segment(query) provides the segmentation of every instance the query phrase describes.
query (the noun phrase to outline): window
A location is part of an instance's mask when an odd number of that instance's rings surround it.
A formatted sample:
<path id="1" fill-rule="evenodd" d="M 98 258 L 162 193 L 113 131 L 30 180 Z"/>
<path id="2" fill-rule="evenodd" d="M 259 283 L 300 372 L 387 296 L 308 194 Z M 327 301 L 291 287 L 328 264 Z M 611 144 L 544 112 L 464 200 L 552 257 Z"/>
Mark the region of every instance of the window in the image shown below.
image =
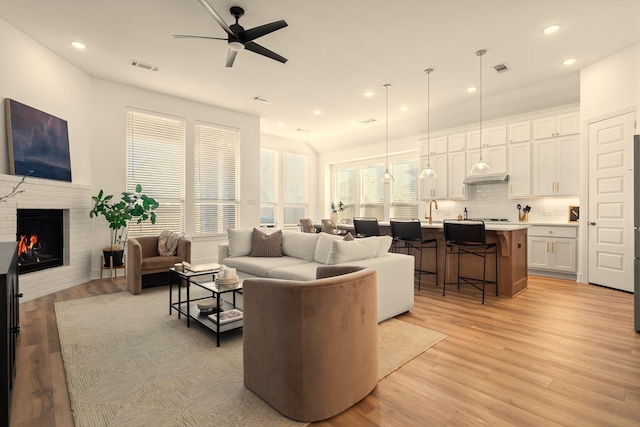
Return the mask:
<path id="1" fill-rule="evenodd" d="M 195 219 L 195 234 L 222 234 L 229 228 L 236 228 L 238 224 L 239 186 L 240 173 L 239 164 L 240 135 L 238 130 L 200 122 L 195 124 L 195 156 L 194 177 Z"/>
<path id="2" fill-rule="evenodd" d="M 127 155 L 126 167 L 127 181 L 127 191 L 134 192 L 137 184 L 141 184 L 143 193 L 154 198 L 160 203 L 156 210 L 157 220 L 155 226 L 148 221 L 138 225 L 130 224 L 129 233 L 131 237 L 146 234 L 159 234 L 164 228 L 179 232 L 184 232 L 185 132 L 186 123 L 184 119 L 130 109 L 126 110 L 126 133 Z"/>
<path id="3" fill-rule="evenodd" d="M 390 218 L 418 218 L 418 159 L 405 159 L 392 161 L 391 166 L 391 171 L 394 177 L 391 192 L 391 203 Z"/>
<path id="4" fill-rule="evenodd" d="M 260 172 L 260 226 L 276 226 L 277 188 L 277 162 L 278 152 L 271 150 L 261 149 Z"/>
<path id="5" fill-rule="evenodd" d="M 345 210 L 338 215 L 343 218 L 352 218 L 355 216 L 356 200 L 356 170 L 354 166 L 349 168 L 337 170 L 335 174 L 335 197 L 333 200 L 336 204 L 341 202 L 346 206 Z"/>
<path id="6" fill-rule="evenodd" d="M 360 209 L 359 216 L 368 217 L 374 217 L 380 219 L 384 219 L 384 184 L 380 182 L 385 170 L 384 164 L 366 165 L 362 166 L 361 173 L 361 186 Z"/>
<path id="7" fill-rule="evenodd" d="M 307 169 L 307 161 L 306 156 L 284 153 L 283 158 L 283 225 L 298 225 L 300 218 L 305 218 L 307 210 L 307 193 L 306 189 L 307 185 L 306 173 Z"/>

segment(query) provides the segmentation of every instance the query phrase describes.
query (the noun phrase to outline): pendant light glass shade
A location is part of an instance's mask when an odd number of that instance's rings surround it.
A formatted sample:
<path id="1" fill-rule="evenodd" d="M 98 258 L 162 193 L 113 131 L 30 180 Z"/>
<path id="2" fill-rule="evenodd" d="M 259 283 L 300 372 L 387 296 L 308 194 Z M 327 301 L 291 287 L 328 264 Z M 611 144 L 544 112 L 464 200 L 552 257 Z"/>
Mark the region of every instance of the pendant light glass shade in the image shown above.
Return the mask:
<path id="1" fill-rule="evenodd" d="M 480 109 L 480 150 L 479 161 L 472 166 L 470 171 L 470 175 L 481 175 L 490 174 L 492 171 L 491 167 L 488 163 L 484 161 L 482 154 L 482 112 L 482 57 L 487 51 L 483 49 L 476 52 L 476 54 L 480 59 L 480 78 L 479 87 Z"/>
<path id="2" fill-rule="evenodd" d="M 386 105 L 385 109 L 386 113 L 386 117 L 385 148 L 385 171 L 381 179 L 381 183 L 393 183 L 394 179 L 389 170 L 388 155 L 388 90 L 391 84 L 385 84 L 386 100 Z"/>
<path id="3" fill-rule="evenodd" d="M 428 150 L 427 161 L 427 167 L 423 170 L 421 172 L 419 176 L 420 179 L 428 179 L 433 180 L 437 179 L 437 174 L 435 170 L 430 166 L 430 74 L 434 70 L 430 68 L 423 71 L 427 74 L 428 80 L 428 84 L 427 107 L 427 143 Z"/>

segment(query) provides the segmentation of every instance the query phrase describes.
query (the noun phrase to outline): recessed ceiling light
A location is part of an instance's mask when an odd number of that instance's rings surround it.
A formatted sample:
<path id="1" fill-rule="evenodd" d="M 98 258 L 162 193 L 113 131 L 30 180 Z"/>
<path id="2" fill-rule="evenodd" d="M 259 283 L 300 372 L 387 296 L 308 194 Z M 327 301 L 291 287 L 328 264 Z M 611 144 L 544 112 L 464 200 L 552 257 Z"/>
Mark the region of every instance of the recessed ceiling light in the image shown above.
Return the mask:
<path id="1" fill-rule="evenodd" d="M 314 110 L 313 113 L 315 115 L 321 115 L 322 113 L 322 111 L 320 110 Z"/>
<path id="2" fill-rule="evenodd" d="M 352 120 L 352 121 L 349 122 L 349 125 L 353 126 L 354 124 L 355 126 L 356 122 Z"/>
<path id="3" fill-rule="evenodd" d="M 571 59 L 567 59 L 562 62 L 563 65 L 573 65 L 576 61 L 576 59 L 574 58 L 569 58 Z"/>
<path id="4" fill-rule="evenodd" d="M 278 127 L 280 128 L 284 128 L 285 127 L 284 123 L 280 123 L 282 122 L 278 123 Z"/>
<path id="5" fill-rule="evenodd" d="M 467 92 L 472 93 L 476 91 L 478 89 L 475 87 L 469 87 L 467 90 Z"/>
<path id="6" fill-rule="evenodd" d="M 560 27 L 559 25 L 555 24 L 545 28 L 543 31 L 546 34 L 552 34 L 558 31 Z"/>
<path id="7" fill-rule="evenodd" d="M 85 49 L 86 47 L 86 45 L 80 42 L 76 41 L 72 41 L 71 44 L 74 48 L 79 49 Z"/>
<path id="8" fill-rule="evenodd" d="M 404 112 L 408 111 L 409 108 L 406 106 L 402 106 L 401 105 L 400 110 Z"/>
<path id="9" fill-rule="evenodd" d="M 367 97 L 372 97 L 374 94 L 374 92 L 372 91 L 367 91 L 363 94 Z"/>

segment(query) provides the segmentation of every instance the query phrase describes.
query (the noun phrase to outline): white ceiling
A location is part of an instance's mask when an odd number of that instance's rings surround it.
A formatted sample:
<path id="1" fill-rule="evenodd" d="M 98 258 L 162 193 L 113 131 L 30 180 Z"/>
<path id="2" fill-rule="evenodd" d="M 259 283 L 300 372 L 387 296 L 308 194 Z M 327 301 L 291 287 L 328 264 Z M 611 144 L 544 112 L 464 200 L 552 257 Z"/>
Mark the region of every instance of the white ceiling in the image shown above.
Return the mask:
<path id="1" fill-rule="evenodd" d="M 485 120 L 579 101 L 579 69 L 640 41 L 640 0 L 400 0 L 332 0 L 312 1 L 290 0 L 207 0 L 229 25 L 234 22 L 228 9 L 236 4 L 246 10 L 239 23 L 247 29 L 284 18 L 289 26 L 259 39 L 258 43 L 289 59 L 286 65 L 247 51 L 240 52 L 232 68 L 224 67 L 228 48 L 223 40 L 175 40 L 172 34 L 191 34 L 225 38 L 225 33 L 197 0 L 0 0 L 0 17 L 92 76 L 259 116 L 263 133 L 308 142 L 319 154 L 344 146 L 384 141 L 385 99 L 383 84 L 389 83 L 389 139 L 394 139 L 426 132 L 427 80 L 424 68 L 435 68 L 431 76 L 431 131 L 478 121 L 478 94 L 468 94 L 467 87 L 479 84 L 479 60 L 474 52 L 483 48 L 489 52 L 483 57 L 483 100 Z M 161 67 L 156 73 L 128 65 L 131 59 Z M 563 27 L 554 35 L 542 34 L 543 27 L 557 23 Z M 512 70 L 498 75 L 491 67 L 506 61 Z M 69 45 L 74 39 L 87 44 L 87 50 L 79 51 Z M 273 100 L 268 106 L 252 99 L 257 95 Z M 560 63 L 571 56 L 578 60 L 572 67 Z M 376 93 L 368 98 L 363 95 L 367 89 Z M 312 114 L 317 108 L 324 112 L 318 116 Z M 359 123 L 374 118 L 374 124 Z M 403 104 L 410 109 L 401 113 Z M 299 128 L 312 131 L 304 134 Z"/>

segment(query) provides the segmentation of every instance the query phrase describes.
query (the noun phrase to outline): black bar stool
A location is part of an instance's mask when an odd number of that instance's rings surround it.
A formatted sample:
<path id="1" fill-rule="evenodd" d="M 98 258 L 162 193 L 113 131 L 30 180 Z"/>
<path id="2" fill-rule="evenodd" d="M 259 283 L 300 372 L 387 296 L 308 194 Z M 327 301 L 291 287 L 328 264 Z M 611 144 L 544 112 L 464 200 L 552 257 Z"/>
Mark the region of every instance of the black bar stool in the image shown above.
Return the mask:
<path id="1" fill-rule="evenodd" d="M 443 286 L 443 295 L 444 297 L 447 281 L 447 264 L 449 253 L 454 254 L 457 248 L 458 261 L 457 284 L 459 290 L 461 280 L 465 283 L 473 286 L 482 291 L 482 304 L 484 304 L 485 288 L 486 283 L 495 284 L 496 288 L 496 297 L 498 294 L 498 282 L 497 243 L 486 243 L 485 226 L 484 221 L 456 221 L 446 220 L 443 222 L 445 245 L 445 278 Z M 482 279 L 468 277 L 461 275 L 461 259 L 464 254 L 469 254 L 475 256 L 483 257 L 483 274 Z M 486 280 L 486 257 L 491 254 L 495 254 L 495 268 L 496 276 L 495 281 L 490 281 Z"/>
<path id="2" fill-rule="evenodd" d="M 353 221 L 355 237 L 363 237 L 378 236 L 380 235 L 379 226 L 377 218 L 370 218 L 361 217 L 357 218 L 354 218 Z"/>
<path id="3" fill-rule="evenodd" d="M 407 220 L 397 219 L 391 219 L 390 222 L 392 237 L 393 238 L 392 247 L 393 252 L 397 252 L 400 249 L 406 249 L 406 253 L 409 255 L 411 248 L 420 252 L 419 267 L 415 272 L 418 279 L 418 288 L 421 289 L 421 276 L 423 273 L 428 274 L 434 274 L 436 279 L 435 282 L 437 287 L 438 281 L 438 275 L 437 248 L 438 244 L 436 239 L 423 239 L 421 225 L 419 219 L 411 219 Z M 435 249 L 435 271 L 423 270 L 422 265 L 422 249 Z"/>

